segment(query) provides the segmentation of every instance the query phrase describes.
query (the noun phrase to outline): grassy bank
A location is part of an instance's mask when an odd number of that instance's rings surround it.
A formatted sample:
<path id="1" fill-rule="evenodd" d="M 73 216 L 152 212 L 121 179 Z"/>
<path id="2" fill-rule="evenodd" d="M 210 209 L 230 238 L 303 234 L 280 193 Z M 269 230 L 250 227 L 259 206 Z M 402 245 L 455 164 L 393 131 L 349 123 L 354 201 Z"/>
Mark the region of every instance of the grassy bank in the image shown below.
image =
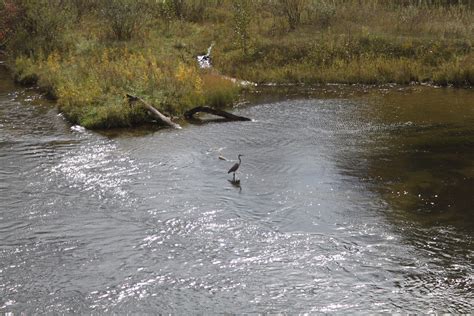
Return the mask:
<path id="1" fill-rule="evenodd" d="M 128 107 L 125 93 L 138 94 L 168 115 L 178 116 L 191 107 L 202 105 L 221 107 L 232 104 L 240 89 L 218 73 L 261 83 L 367 83 L 371 84 L 425 82 L 443 85 L 472 86 L 474 82 L 474 14 L 472 1 L 432 1 L 268 0 L 253 1 L 245 0 L 146 1 L 116 0 L 102 2 L 89 0 L 51 1 L 3 0 L 0 4 L 0 47 L 8 52 L 9 63 L 17 80 L 24 83 L 36 83 L 57 101 L 60 109 L 70 121 L 91 128 L 105 128 L 137 125 L 149 119 L 144 110 Z M 215 45 L 212 56 L 216 71 L 202 70 L 196 66 L 196 55 L 203 53 L 213 41 Z"/>
<path id="2" fill-rule="evenodd" d="M 166 114 L 172 116 L 179 116 L 192 107 L 203 105 L 221 107 L 232 104 L 238 96 L 240 88 L 214 71 L 197 69 L 196 54 L 206 51 L 212 40 L 196 44 L 199 39 L 203 40 L 203 28 L 173 16 L 170 8 L 159 6 L 152 2 L 118 1 L 103 2 L 91 1 L 39 1 L 5 1 L 4 14 L 10 16 L 10 26 L 4 44 L 9 56 L 8 62 L 17 81 L 26 84 L 37 84 L 50 97 L 56 99 L 59 109 L 70 122 L 94 129 L 131 126 L 147 122 L 150 118 L 143 109 L 129 106 L 126 95 L 128 93 L 140 96 Z"/>
<path id="3" fill-rule="evenodd" d="M 301 1 L 283 1 L 270 7 L 268 14 L 262 13 L 255 17 L 255 21 L 248 24 L 245 32 L 247 39 L 235 46 L 227 45 L 217 46 L 217 67 L 230 75 L 258 82 L 295 83 L 363 83 L 367 84 L 427 82 L 439 85 L 470 86 L 474 85 L 474 14 L 472 1 L 379 1 L 375 0 L 359 1 Z M 294 6 L 296 2 L 300 4 L 299 14 L 296 9 L 290 14 L 288 6 Z M 291 14 L 298 17 L 296 25 L 292 27 L 290 19 Z M 266 12 L 263 8 L 257 12 Z"/>

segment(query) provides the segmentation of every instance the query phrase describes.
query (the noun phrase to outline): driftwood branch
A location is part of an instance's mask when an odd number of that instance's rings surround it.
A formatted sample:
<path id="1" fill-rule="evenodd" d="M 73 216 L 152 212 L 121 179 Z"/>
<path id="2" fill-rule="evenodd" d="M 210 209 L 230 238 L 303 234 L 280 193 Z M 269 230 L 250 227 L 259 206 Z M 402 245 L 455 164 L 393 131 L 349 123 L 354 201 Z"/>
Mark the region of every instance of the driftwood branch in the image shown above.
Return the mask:
<path id="1" fill-rule="evenodd" d="M 208 107 L 204 106 L 200 106 L 192 109 L 184 113 L 185 118 L 190 119 L 192 119 L 194 114 L 201 112 L 207 113 L 222 117 L 229 121 L 252 121 L 249 118 L 236 115 L 230 113 L 222 110 L 215 109 Z"/>
<path id="2" fill-rule="evenodd" d="M 179 124 L 172 122 L 170 118 L 164 115 L 160 112 L 154 107 L 142 99 L 142 98 L 128 94 L 126 94 L 129 101 L 129 103 L 136 102 L 136 101 L 140 102 L 143 106 L 150 114 L 152 116 L 156 119 L 165 124 L 169 126 L 177 129 L 181 129 L 181 127 Z"/>

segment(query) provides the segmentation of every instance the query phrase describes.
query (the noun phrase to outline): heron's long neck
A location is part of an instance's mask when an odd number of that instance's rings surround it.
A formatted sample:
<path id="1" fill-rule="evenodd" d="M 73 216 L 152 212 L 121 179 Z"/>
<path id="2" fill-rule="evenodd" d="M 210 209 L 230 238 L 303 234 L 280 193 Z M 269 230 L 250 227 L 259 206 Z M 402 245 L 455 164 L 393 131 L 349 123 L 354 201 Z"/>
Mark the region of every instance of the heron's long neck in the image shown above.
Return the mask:
<path id="1" fill-rule="evenodd" d="M 241 158 L 242 157 L 238 156 L 239 161 L 239 165 L 241 162 Z"/>

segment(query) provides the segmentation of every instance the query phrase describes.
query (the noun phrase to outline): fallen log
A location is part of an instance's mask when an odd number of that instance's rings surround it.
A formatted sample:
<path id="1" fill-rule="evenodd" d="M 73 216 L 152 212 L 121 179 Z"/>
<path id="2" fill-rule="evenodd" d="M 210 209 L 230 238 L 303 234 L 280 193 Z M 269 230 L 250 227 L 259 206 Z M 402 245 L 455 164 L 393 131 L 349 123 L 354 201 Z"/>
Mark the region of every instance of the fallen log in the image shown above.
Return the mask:
<path id="1" fill-rule="evenodd" d="M 184 113 L 185 118 L 189 119 L 193 119 L 193 115 L 199 112 L 202 112 L 215 115 L 220 116 L 224 118 L 228 121 L 250 121 L 252 120 L 246 117 L 235 115 L 231 113 L 221 110 L 215 109 L 208 107 L 204 106 L 200 106 L 192 109 Z"/>
<path id="2" fill-rule="evenodd" d="M 165 124 L 176 129 L 181 129 L 181 127 L 179 124 L 175 123 L 168 117 L 164 115 L 160 112 L 154 107 L 141 98 L 139 97 L 128 94 L 126 94 L 130 104 L 137 101 L 141 103 L 143 106 L 150 114 L 152 116 L 156 119 Z"/>

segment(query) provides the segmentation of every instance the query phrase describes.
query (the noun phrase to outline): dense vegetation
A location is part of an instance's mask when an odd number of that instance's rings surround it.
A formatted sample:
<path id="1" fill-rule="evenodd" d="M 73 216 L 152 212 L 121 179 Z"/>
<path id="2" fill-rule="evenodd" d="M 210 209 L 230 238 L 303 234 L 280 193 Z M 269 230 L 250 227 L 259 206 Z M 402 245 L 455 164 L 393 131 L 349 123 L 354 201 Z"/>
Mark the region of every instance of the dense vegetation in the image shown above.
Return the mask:
<path id="1" fill-rule="evenodd" d="M 129 107 L 125 98 L 126 93 L 137 94 L 170 115 L 180 115 L 191 107 L 201 105 L 224 106 L 233 102 L 240 88 L 218 73 L 261 83 L 364 83 L 368 84 L 425 82 L 442 85 L 472 86 L 474 82 L 474 4 L 469 0 L 408 0 L 394 1 L 372 0 L 165 0 L 116 0 L 104 1 L 82 0 L 4 0 L 0 2 L 0 49 L 5 50 L 16 79 L 24 83 L 36 83 L 57 100 L 60 109 L 70 121 L 92 128 L 101 128 L 136 125 L 148 119 L 142 109 Z M 200 70 L 196 64 L 196 55 L 204 53 L 214 41 L 213 62 L 216 70 Z"/>

